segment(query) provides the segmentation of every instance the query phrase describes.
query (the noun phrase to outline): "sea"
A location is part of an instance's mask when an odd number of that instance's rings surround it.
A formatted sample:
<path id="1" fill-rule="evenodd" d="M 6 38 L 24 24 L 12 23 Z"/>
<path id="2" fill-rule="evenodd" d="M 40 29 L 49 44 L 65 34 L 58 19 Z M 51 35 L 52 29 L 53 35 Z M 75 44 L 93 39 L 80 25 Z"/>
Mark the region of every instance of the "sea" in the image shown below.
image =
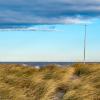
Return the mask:
<path id="1" fill-rule="evenodd" d="M 24 65 L 35 66 L 39 66 L 40 67 L 52 64 L 62 65 L 66 66 L 79 63 L 83 63 L 81 62 L 0 62 L 0 64 L 19 64 Z M 88 63 L 100 63 L 100 62 L 85 62 Z"/>

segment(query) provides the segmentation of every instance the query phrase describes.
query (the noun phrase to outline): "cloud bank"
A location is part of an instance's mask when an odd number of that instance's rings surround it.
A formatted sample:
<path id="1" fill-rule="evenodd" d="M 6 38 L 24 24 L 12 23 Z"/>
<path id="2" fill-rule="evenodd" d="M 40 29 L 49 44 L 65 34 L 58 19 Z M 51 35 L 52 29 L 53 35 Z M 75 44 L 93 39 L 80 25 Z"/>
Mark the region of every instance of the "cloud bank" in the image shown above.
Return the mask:
<path id="1" fill-rule="evenodd" d="M 77 23 L 82 23 L 89 22 L 89 20 L 96 18 L 100 18 L 100 0 L 0 0 L 0 24 L 11 23 L 25 23 L 42 24 L 60 24 Z"/>

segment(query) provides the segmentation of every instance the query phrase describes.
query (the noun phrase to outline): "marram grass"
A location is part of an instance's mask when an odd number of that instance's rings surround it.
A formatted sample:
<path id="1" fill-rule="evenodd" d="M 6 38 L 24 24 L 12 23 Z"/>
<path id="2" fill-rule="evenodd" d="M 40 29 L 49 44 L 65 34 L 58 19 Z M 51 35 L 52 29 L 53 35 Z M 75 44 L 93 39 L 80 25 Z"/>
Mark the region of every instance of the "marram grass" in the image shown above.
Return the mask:
<path id="1" fill-rule="evenodd" d="M 100 100 L 100 64 L 76 64 L 69 67 L 60 67 L 56 65 L 49 65 L 42 68 L 38 69 L 32 67 L 13 64 L 1 64 L 0 67 L 0 100 Z"/>

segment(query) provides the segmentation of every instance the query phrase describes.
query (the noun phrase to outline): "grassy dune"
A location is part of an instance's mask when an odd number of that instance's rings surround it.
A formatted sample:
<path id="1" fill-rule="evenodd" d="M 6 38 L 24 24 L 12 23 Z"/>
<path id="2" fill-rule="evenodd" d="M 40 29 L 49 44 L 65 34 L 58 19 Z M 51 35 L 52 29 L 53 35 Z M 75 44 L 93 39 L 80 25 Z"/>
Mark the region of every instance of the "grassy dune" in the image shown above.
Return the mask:
<path id="1" fill-rule="evenodd" d="M 85 65 L 81 64 L 77 64 L 73 65 L 70 67 L 60 67 L 56 65 L 49 65 L 44 67 L 40 69 L 38 69 L 31 67 L 26 67 L 21 65 L 9 64 L 1 64 L 0 67 L 0 100 L 100 100 L 100 64 L 87 64 Z"/>

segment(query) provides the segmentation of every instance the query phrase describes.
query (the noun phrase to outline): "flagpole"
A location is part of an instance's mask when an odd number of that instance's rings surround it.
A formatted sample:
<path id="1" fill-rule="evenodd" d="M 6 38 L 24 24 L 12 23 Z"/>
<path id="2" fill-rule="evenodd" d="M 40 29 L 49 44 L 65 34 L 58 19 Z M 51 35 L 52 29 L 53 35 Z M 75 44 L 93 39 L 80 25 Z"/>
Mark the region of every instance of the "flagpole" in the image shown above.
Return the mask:
<path id="1" fill-rule="evenodd" d="M 87 29 L 87 25 L 85 23 L 85 27 L 84 40 L 84 61 L 83 61 L 85 65 L 86 61 L 86 41 Z"/>

